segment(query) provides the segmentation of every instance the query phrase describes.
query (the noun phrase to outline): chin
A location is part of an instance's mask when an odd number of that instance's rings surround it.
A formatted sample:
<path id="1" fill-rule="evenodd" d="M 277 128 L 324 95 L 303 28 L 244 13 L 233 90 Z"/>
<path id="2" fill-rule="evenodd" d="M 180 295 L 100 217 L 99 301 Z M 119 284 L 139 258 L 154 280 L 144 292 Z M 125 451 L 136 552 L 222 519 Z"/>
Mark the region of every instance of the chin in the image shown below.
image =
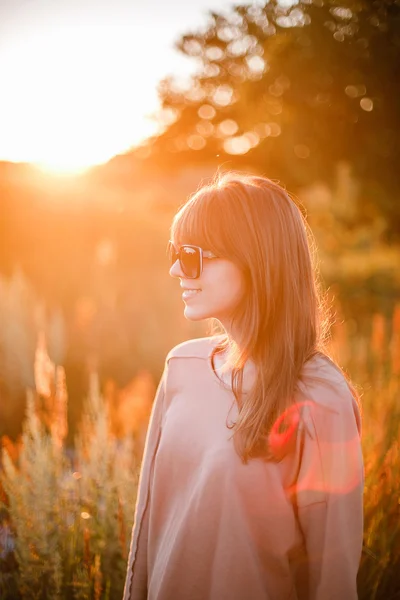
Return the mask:
<path id="1" fill-rule="evenodd" d="M 186 306 L 184 312 L 184 317 L 189 320 L 192 321 L 200 321 L 205 319 L 212 318 L 212 315 L 205 311 L 200 309 L 195 309 L 197 308 L 193 307 Z"/>

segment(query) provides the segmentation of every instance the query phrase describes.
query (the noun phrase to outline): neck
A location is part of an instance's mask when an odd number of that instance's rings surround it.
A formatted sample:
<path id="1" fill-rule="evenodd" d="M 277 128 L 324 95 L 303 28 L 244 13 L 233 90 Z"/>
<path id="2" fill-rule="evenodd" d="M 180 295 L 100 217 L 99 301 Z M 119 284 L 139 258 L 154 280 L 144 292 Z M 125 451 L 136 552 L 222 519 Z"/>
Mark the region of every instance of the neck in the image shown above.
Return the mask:
<path id="1" fill-rule="evenodd" d="M 229 349 L 227 349 L 223 352 L 219 352 L 214 355 L 214 364 L 215 370 L 220 378 L 227 384 L 230 386 L 232 379 L 232 366 L 228 361 L 229 353 Z M 243 370 L 243 391 L 248 391 L 253 385 L 256 379 L 256 367 L 254 361 L 249 358 L 244 365 Z M 230 340 L 236 350 L 240 351 L 241 347 L 240 337 L 237 332 L 233 332 L 232 328 L 227 328 L 224 324 L 224 328 Z"/>
<path id="2" fill-rule="evenodd" d="M 229 321 L 225 321 L 219 320 L 222 326 L 228 336 L 230 343 L 236 351 L 240 352 L 244 344 L 243 344 L 241 332 Z"/>

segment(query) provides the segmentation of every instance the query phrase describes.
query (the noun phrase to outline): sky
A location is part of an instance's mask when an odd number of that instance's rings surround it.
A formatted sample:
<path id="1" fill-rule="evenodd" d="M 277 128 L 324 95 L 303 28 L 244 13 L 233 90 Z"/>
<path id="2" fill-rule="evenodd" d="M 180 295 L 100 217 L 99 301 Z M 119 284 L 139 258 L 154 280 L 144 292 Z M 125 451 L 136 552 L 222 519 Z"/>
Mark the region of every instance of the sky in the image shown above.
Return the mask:
<path id="1" fill-rule="evenodd" d="M 157 85 L 166 75 L 174 75 L 184 79 L 196 70 L 196 64 L 173 48 L 173 44 L 184 33 L 205 29 L 209 11 L 226 12 L 237 2 L 225 0 L 0 0 L 0 161 L 31 162 L 54 172 L 78 172 L 90 166 L 104 162 L 138 144 L 157 130 L 156 121 L 150 117 L 159 109 Z"/>

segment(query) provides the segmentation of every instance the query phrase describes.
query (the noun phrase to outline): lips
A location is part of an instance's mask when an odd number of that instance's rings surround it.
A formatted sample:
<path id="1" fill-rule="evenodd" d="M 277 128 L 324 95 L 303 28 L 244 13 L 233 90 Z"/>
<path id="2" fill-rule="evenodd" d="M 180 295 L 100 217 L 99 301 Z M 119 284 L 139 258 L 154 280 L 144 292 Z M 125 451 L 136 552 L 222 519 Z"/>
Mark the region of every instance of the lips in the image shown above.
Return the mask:
<path id="1" fill-rule="evenodd" d="M 201 289 L 193 289 L 185 288 L 182 294 L 182 299 L 184 300 L 188 300 L 195 297 L 196 296 L 201 292 Z"/>

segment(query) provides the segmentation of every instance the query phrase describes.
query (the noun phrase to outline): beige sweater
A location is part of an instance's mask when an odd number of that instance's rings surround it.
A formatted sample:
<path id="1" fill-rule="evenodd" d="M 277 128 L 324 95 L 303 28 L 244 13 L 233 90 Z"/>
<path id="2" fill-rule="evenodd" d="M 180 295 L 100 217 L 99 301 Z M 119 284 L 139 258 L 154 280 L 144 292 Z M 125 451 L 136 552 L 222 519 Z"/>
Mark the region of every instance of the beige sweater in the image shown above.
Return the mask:
<path id="1" fill-rule="evenodd" d="M 357 405 L 343 376 L 329 360 L 320 355 L 315 356 L 304 366 L 298 386 L 298 401 L 302 402 L 302 418 L 294 436 L 291 451 L 278 463 L 254 459 L 244 466 L 233 448 L 232 431 L 225 426 L 237 418 L 237 408 L 232 391 L 221 382 L 212 368 L 211 352 L 219 337 L 210 337 L 187 341 L 173 348 L 168 355 L 151 414 L 142 463 L 123 600 L 326 600 L 352 600 L 357 598 L 356 577 L 362 552 L 364 467 L 360 441 L 361 420 Z M 326 378 L 326 384 L 312 380 L 315 375 Z"/>

